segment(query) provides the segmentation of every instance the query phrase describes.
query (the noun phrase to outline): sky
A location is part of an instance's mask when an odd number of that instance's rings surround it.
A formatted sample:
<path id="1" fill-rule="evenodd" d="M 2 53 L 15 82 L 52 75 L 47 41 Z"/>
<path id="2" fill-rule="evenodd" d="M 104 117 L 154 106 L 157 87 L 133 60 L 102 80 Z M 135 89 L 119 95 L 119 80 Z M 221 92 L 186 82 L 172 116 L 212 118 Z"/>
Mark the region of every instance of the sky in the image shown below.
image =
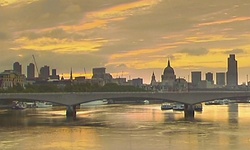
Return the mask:
<path id="1" fill-rule="evenodd" d="M 84 75 L 91 78 L 92 68 L 105 67 L 107 73 L 111 73 L 114 78 L 123 77 L 128 79 L 139 78 L 143 78 L 144 83 L 149 83 L 153 72 L 155 73 L 156 79 L 159 82 L 169 59 L 177 77 L 181 77 L 191 81 L 191 71 L 202 71 L 203 80 L 206 72 L 210 72 L 214 73 L 227 71 L 227 59 L 230 54 L 235 54 L 238 62 L 239 74 L 239 83 L 246 82 L 248 74 L 250 75 L 250 11 L 250 0 L 137 0 L 0 0 L 0 51 L 2 56 L 0 60 L 0 71 L 12 68 L 13 63 L 17 61 L 22 65 L 23 73 L 26 74 L 26 68 L 29 63 L 34 63 L 32 56 L 34 54 L 38 68 L 47 65 L 52 69 L 57 69 L 57 73 L 67 78 L 72 67 L 74 76 Z"/>

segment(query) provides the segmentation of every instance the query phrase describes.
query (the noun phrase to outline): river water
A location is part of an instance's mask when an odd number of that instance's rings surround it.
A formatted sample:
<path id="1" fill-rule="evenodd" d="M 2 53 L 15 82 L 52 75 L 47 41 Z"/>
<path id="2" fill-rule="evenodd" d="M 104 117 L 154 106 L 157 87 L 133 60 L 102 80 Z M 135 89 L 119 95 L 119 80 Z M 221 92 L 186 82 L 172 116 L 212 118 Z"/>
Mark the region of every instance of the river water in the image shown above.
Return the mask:
<path id="1" fill-rule="evenodd" d="M 144 105 L 113 104 L 104 106 L 82 108 L 77 110 L 77 120 L 65 119 L 65 107 L 59 107 L 40 109 L 10 110 L 0 110 L 0 149 L 3 150 L 164 150 L 168 149 L 177 150 L 194 150 L 198 149 L 207 150 L 249 150 L 250 146 L 250 104 L 240 104 L 218 105 L 214 106 L 210 105 L 203 105 L 203 112 L 195 112 L 195 119 L 189 120 L 185 119 L 183 112 L 170 110 L 164 111 L 160 110 L 160 104 Z"/>

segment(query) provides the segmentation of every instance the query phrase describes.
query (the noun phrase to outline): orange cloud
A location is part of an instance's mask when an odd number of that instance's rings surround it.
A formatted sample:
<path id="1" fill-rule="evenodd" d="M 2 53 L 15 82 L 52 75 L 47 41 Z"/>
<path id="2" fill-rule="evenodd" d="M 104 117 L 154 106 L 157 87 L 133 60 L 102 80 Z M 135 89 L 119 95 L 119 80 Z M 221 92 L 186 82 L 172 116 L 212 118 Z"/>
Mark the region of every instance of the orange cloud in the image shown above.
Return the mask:
<path id="1" fill-rule="evenodd" d="M 204 26 L 217 25 L 229 23 L 237 22 L 241 21 L 245 21 L 250 20 L 250 17 L 237 17 L 239 18 L 234 18 L 225 20 L 213 21 L 214 22 L 201 23 L 197 25 L 199 27 Z"/>
<path id="2" fill-rule="evenodd" d="M 0 6 L 16 5 L 25 4 L 29 4 L 33 2 L 37 1 L 39 0 L 0 0 Z"/>
<path id="3" fill-rule="evenodd" d="M 107 42 L 107 41 L 103 39 L 91 40 L 84 40 L 76 41 L 65 39 L 48 38 L 44 37 L 45 38 L 40 38 L 33 40 L 23 37 L 16 40 L 14 42 L 20 46 L 11 49 L 17 50 L 21 50 L 24 49 L 42 51 L 50 51 L 58 53 L 70 53 L 83 52 L 87 52 L 98 51 L 101 46 L 105 43 Z"/>
<path id="4" fill-rule="evenodd" d="M 184 38 L 187 40 L 185 41 L 196 43 L 212 42 L 217 41 L 223 41 L 234 40 L 238 38 L 232 38 L 221 35 L 204 35 L 202 36 L 197 37 L 197 36 L 188 37 Z"/>
<path id="5" fill-rule="evenodd" d="M 159 0 L 141 0 L 136 2 L 124 4 L 110 8 L 95 12 L 90 12 L 92 13 L 87 14 L 87 18 L 97 18 L 101 19 L 117 17 L 120 18 L 122 16 L 127 16 L 131 15 L 136 11 L 139 9 L 146 9 L 153 6 L 154 5 L 158 4 L 161 1 Z"/>

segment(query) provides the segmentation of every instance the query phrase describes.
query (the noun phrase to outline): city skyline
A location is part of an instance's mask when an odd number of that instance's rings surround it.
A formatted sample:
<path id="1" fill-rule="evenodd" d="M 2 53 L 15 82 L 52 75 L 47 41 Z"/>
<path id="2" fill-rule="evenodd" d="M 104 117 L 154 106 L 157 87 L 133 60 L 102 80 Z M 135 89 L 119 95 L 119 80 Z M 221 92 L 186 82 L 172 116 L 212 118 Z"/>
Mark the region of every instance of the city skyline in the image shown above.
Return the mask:
<path id="1" fill-rule="evenodd" d="M 235 54 L 229 54 L 227 65 L 227 71 L 225 72 L 207 72 L 203 73 L 202 71 L 195 71 L 191 70 L 190 75 L 188 75 L 188 78 L 182 77 L 182 78 L 188 82 L 192 83 L 197 86 L 201 81 L 209 81 L 212 85 L 216 82 L 216 85 L 222 85 L 235 86 L 240 85 L 244 83 L 246 84 L 246 80 L 242 83 L 238 84 L 238 69 L 237 62 Z M 13 68 L 9 70 L 11 70 L 26 75 L 27 80 L 28 79 L 32 79 L 32 80 L 38 77 L 55 79 L 59 79 L 60 81 L 60 78 L 68 79 L 72 80 L 72 79 L 84 76 L 84 78 L 88 79 L 95 78 L 95 74 L 104 74 L 106 73 L 112 75 L 112 73 L 106 72 L 107 68 L 103 67 L 93 67 L 92 69 L 92 73 L 88 74 L 81 75 L 73 75 L 73 71 L 71 67 L 70 72 L 66 77 L 62 74 L 61 76 L 57 74 L 57 69 L 55 68 L 51 68 L 51 70 L 49 65 L 45 65 L 39 68 L 35 65 L 35 61 L 34 63 L 28 63 L 26 73 L 22 72 L 22 66 L 23 65 L 18 62 L 14 62 L 13 64 Z M 181 77 L 175 74 L 174 68 L 172 68 L 170 64 L 171 64 L 169 59 L 166 68 L 163 69 L 163 73 L 161 76 L 161 80 L 156 80 L 154 72 L 152 74 L 150 83 L 148 83 L 142 82 L 145 84 L 152 84 L 152 80 L 154 80 L 154 82 L 168 82 L 173 79 L 181 78 Z M 118 78 L 124 78 L 123 76 L 115 77 L 113 75 L 113 79 Z M 133 80 L 130 78 L 126 78 L 125 76 L 126 80 Z M 140 79 L 144 80 L 141 76 L 137 78 Z M 249 82 L 248 78 L 248 74 L 247 77 L 247 81 Z M 36 72 L 36 70 L 38 71 L 40 72 Z"/>
<path id="2" fill-rule="evenodd" d="M 250 15 L 248 10 L 250 3 L 248 0 L 243 0 L 239 2 L 232 0 L 212 1 L 206 0 L 202 1 L 198 0 L 189 1 L 173 0 L 164 1 L 160 0 L 113 0 L 99 1 L 75 0 L 71 1 L 63 0 L 59 1 L 41 0 L 0 0 L 0 19 L 3 24 L 0 24 L 0 40 L 1 50 L 3 57 L 0 61 L 0 70 L 10 69 L 15 60 L 23 65 L 22 71 L 26 73 L 26 67 L 31 61 L 33 64 L 32 55 L 35 55 L 39 68 L 46 65 L 57 69 L 59 75 L 69 76 L 71 67 L 73 68 L 74 76 L 83 75 L 92 73 L 92 68 L 99 67 L 103 67 L 107 68 L 107 72 L 111 73 L 114 78 L 121 76 L 128 78 L 143 78 L 145 83 L 150 83 L 152 73 L 154 72 L 157 81 L 161 80 L 161 76 L 169 58 L 176 73 L 176 77 L 184 77 L 190 81 L 191 71 L 202 71 L 202 79 L 206 78 L 204 73 L 211 72 L 215 75 L 216 72 L 227 72 L 227 58 L 230 53 L 236 54 L 238 65 L 239 84 L 246 82 L 248 73 L 250 75 L 250 38 L 248 28 L 250 24 Z"/>

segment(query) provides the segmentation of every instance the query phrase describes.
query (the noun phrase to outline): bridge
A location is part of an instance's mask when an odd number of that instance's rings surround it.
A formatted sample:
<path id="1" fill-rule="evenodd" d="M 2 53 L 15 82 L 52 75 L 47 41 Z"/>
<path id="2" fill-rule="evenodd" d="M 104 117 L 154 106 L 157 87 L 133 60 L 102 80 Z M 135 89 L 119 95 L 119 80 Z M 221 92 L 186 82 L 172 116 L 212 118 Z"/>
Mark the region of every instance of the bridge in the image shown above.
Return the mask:
<path id="1" fill-rule="evenodd" d="M 75 109 L 76 105 L 96 100 L 105 99 L 131 100 L 135 101 L 139 99 L 143 100 L 161 100 L 166 101 L 177 102 L 185 104 L 185 116 L 188 115 L 194 116 L 193 105 L 199 103 L 217 99 L 225 99 L 223 98 L 231 99 L 245 97 L 245 98 L 250 97 L 250 91 L 192 91 L 188 92 L 80 92 L 58 93 L 0 93 L 0 100 L 27 100 L 46 101 L 55 103 L 67 106 L 67 113 L 66 111 L 67 116 L 76 115 Z"/>

